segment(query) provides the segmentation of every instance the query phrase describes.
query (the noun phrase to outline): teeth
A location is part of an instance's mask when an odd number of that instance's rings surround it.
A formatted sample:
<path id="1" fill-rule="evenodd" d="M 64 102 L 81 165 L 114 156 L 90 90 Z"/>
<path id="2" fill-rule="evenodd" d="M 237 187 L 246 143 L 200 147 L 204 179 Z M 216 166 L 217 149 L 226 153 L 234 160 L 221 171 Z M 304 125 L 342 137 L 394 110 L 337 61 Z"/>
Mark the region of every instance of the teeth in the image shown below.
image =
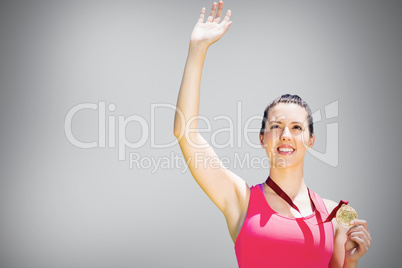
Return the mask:
<path id="1" fill-rule="evenodd" d="M 290 148 L 279 148 L 279 151 L 286 152 L 290 152 L 295 150 L 291 148 Z"/>

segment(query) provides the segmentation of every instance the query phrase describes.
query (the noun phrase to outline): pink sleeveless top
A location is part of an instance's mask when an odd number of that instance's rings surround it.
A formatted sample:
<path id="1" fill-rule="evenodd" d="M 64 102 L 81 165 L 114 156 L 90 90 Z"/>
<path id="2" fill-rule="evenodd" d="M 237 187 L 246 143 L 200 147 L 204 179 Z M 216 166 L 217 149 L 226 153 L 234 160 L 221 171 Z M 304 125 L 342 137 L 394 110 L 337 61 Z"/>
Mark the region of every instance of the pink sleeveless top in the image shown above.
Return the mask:
<path id="1" fill-rule="evenodd" d="M 310 194 L 315 206 L 314 213 L 303 218 L 292 218 L 280 215 L 273 210 L 266 201 L 262 184 L 251 187 L 249 204 L 246 218 L 235 243 L 235 251 L 239 267 L 241 268 L 266 267 L 306 267 L 310 268 L 321 267 L 328 267 L 333 252 L 334 238 L 334 231 L 332 222 L 329 222 L 317 225 L 316 224 L 325 220 L 328 215 L 328 212 L 323 201 L 318 195 L 310 190 Z"/>

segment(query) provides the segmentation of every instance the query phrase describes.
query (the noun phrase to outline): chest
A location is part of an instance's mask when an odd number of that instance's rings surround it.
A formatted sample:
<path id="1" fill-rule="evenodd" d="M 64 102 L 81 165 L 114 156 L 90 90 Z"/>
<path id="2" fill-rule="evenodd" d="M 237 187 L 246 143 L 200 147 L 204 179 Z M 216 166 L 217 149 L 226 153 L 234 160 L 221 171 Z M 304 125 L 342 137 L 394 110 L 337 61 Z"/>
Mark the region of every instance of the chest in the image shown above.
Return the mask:
<path id="1" fill-rule="evenodd" d="M 274 214 L 266 213 L 257 213 L 249 217 L 244 224 L 244 227 L 238 238 L 237 248 L 238 252 L 247 251 L 247 255 L 252 259 L 257 260 L 263 258 L 264 260 L 277 261 L 291 265 L 296 265 L 300 262 L 328 263 L 332 255 L 334 238 L 331 228 L 331 223 L 320 225 L 316 225 L 316 217 L 293 219 L 288 219 Z"/>
<path id="2" fill-rule="evenodd" d="M 293 208 L 282 198 L 276 194 L 265 193 L 264 195 L 265 201 L 270 208 L 278 214 L 286 217 L 295 218 L 299 218 L 308 216 L 314 213 L 314 203 L 307 197 L 302 199 L 302 198 L 294 200 L 294 204 L 296 205 L 300 212 Z"/>

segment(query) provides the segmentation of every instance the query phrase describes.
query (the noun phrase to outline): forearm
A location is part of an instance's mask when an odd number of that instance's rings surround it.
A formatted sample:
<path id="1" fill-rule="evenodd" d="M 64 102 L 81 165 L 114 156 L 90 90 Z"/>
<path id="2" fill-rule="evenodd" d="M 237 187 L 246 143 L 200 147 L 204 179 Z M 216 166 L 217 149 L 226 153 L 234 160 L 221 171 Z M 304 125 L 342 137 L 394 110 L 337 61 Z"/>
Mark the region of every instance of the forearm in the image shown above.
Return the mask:
<path id="1" fill-rule="evenodd" d="M 176 137 L 179 137 L 186 129 L 190 127 L 194 129 L 198 127 L 198 121 L 197 117 L 199 113 L 200 85 L 203 65 L 205 60 L 207 50 L 207 46 L 199 43 L 190 43 L 188 55 L 185 67 L 182 81 L 178 97 L 174 123 L 174 133 Z M 192 118 L 191 126 L 187 124 L 188 120 Z"/>
<path id="2" fill-rule="evenodd" d="M 343 268 L 356 268 L 357 266 L 357 262 L 353 262 L 347 263 L 345 262 L 343 266 Z"/>

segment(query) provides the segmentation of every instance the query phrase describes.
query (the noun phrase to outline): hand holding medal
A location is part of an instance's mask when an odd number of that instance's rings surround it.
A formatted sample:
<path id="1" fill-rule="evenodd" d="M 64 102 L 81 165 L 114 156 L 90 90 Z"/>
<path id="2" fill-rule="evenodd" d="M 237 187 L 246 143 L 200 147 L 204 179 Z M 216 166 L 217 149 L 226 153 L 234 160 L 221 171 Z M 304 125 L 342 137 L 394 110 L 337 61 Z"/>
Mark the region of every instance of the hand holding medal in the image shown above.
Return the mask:
<path id="1" fill-rule="evenodd" d="M 357 264 L 358 259 L 362 256 L 367 252 L 369 247 L 372 240 L 368 228 L 366 220 L 359 220 L 357 213 L 349 204 L 348 206 L 348 201 L 341 200 L 337 207 L 332 211 L 328 218 L 331 219 L 336 212 L 336 219 L 339 225 L 348 230 L 346 231 L 345 252 L 345 263 L 353 263 Z"/>
<path id="2" fill-rule="evenodd" d="M 348 229 L 346 233 L 347 237 L 345 244 L 345 251 L 346 255 L 345 258 L 346 262 L 352 263 L 356 263 L 359 258 L 366 253 L 369 247 L 372 240 L 365 220 L 358 220 L 358 216 L 356 211 L 349 205 L 341 201 L 342 205 L 336 209 L 336 219 L 340 226 L 346 229 Z"/>
<path id="3" fill-rule="evenodd" d="M 350 222 L 351 226 L 346 232 L 345 253 L 345 263 L 357 263 L 358 259 L 365 254 L 370 246 L 372 240 L 368 228 L 366 220 L 356 219 Z"/>

